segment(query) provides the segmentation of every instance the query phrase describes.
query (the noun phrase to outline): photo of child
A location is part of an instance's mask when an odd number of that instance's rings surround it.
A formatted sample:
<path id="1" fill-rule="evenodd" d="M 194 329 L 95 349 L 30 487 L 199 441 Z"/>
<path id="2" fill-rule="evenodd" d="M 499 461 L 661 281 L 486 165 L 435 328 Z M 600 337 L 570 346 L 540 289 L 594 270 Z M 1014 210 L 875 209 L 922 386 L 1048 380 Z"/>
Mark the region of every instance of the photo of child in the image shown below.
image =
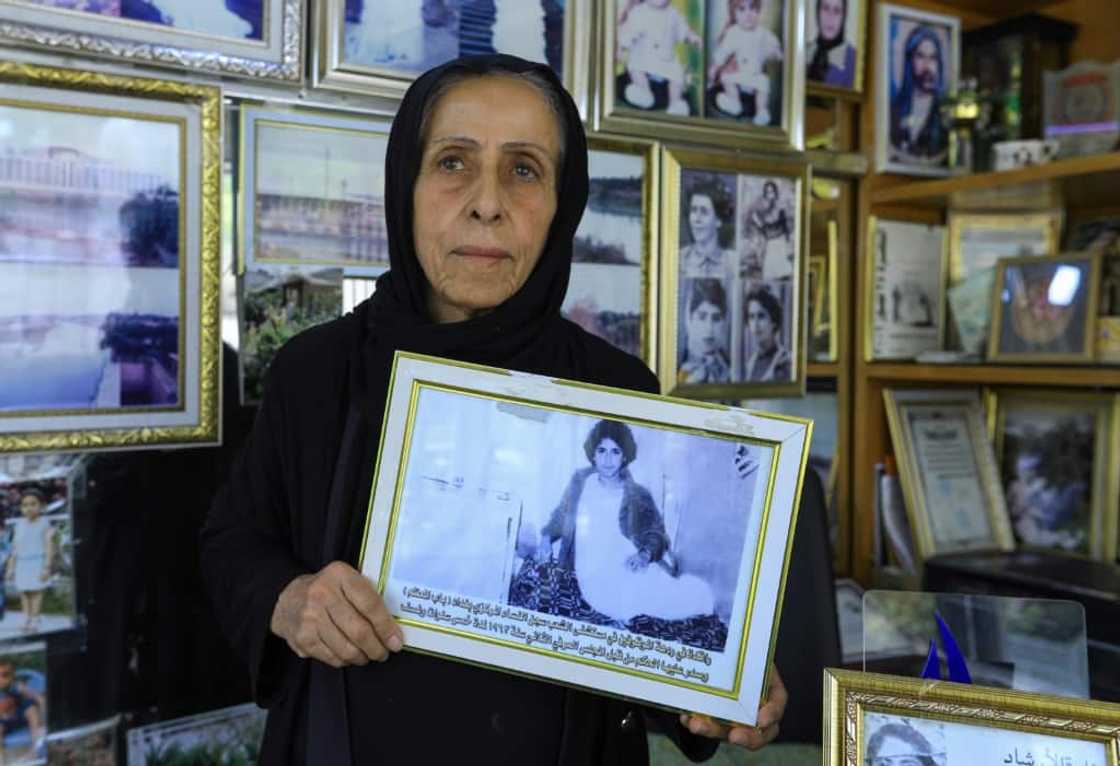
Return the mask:
<path id="1" fill-rule="evenodd" d="M 46 659 L 45 644 L 13 644 L 0 655 L 0 763 L 9 764 L 45 763 L 46 755 L 47 709 Z"/>
<path id="2" fill-rule="evenodd" d="M 784 0 L 716 0 L 708 12 L 709 50 L 706 88 L 709 113 L 713 116 L 741 120 L 750 120 L 756 125 L 766 127 L 774 124 L 774 115 L 781 116 L 783 46 L 781 38 Z"/>
<path id="3" fill-rule="evenodd" d="M 702 9 L 698 0 L 618 0 L 617 55 L 620 70 L 616 84 L 619 99 L 624 105 L 645 110 L 662 111 L 672 115 L 687 116 L 698 114 L 691 91 L 697 79 L 698 54 L 703 42 L 693 25 L 699 20 Z"/>
<path id="4" fill-rule="evenodd" d="M 25 618 L 23 633 L 34 633 L 39 626 L 43 592 L 50 577 L 50 563 L 53 558 L 53 539 L 51 525 L 43 515 L 46 499 L 41 491 L 30 487 L 22 493 L 20 503 L 21 517 L 13 521 L 11 549 L 5 571 L 6 580 L 14 583 L 20 595 L 21 609 Z"/>

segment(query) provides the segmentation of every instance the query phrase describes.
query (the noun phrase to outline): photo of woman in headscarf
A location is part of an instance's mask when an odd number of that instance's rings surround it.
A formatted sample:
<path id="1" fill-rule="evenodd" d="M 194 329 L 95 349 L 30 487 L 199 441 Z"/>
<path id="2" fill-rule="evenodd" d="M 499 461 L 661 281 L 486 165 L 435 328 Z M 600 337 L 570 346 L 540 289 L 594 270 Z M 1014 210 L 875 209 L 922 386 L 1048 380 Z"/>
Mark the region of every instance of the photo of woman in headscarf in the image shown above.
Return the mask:
<path id="1" fill-rule="evenodd" d="M 715 279 L 697 279 L 686 282 L 686 300 L 681 320 L 683 332 L 682 352 L 678 365 L 678 384 L 726 383 L 730 380 L 728 305 L 726 293 L 720 281 Z"/>
<path id="2" fill-rule="evenodd" d="M 815 14 L 810 15 L 809 37 L 810 41 L 806 56 L 808 81 L 839 88 L 852 89 L 856 87 L 857 60 L 856 48 L 847 38 L 849 10 L 855 11 L 853 22 L 858 23 L 858 9 L 860 0 L 815 0 Z"/>
<path id="3" fill-rule="evenodd" d="M 944 164 L 948 151 L 948 135 L 941 119 L 941 104 L 952 78 L 948 68 L 952 59 L 943 40 L 948 37 L 946 30 L 933 25 L 905 23 L 903 19 L 892 19 L 891 31 L 892 73 L 890 108 L 889 138 L 890 160 L 927 165 Z M 903 34 L 905 26 L 910 26 L 900 50 L 895 41 Z M 901 54 L 901 61 L 893 58 L 895 53 Z"/>

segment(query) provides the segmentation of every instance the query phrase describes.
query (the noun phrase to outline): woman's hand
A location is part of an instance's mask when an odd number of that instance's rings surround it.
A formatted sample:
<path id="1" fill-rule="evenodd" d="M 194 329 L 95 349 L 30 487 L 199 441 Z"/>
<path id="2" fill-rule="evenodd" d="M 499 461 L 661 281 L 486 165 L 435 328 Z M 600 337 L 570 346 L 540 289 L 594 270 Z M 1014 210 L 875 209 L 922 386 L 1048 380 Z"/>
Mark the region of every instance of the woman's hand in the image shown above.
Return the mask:
<path id="1" fill-rule="evenodd" d="M 755 727 L 734 725 L 730 727 L 716 722 L 707 716 L 695 714 L 681 714 L 680 723 L 694 734 L 727 741 L 752 751 L 760 749 L 771 742 L 778 734 L 780 721 L 783 716 L 788 699 L 788 693 L 775 666 L 771 666 L 769 698 L 759 709 Z"/>
<path id="2" fill-rule="evenodd" d="M 644 549 L 632 555 L 626 559 L 626 566 L 630 571 L 635 572 L 646 569 L 650 563 L 651 559 L 650 553 Z"/>
<path id="3" fill-rule="evenodd" d="M 403 637 L 380 596 L 369 580 L 344 562 L 336 561 L 326 566 L 316 574 L 297 577 L 281 592 L 272 615 L 270 627 L 273 633 L 286 641 L 294 653 L 301 658 L 313 658 L 337 668 L 349 665 L 364 665 L 371 661 L 385 661 L 391 652 L 399 652 L 403 646 Z"/>

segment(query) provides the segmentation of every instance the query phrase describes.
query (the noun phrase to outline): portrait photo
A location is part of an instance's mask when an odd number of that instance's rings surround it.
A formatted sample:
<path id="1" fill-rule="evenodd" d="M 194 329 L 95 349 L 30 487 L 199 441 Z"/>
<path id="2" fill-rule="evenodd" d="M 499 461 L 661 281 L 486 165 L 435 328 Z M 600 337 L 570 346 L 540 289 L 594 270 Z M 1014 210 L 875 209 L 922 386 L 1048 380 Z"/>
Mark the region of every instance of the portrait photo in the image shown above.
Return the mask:
<path id="1" fill-rule="evenodd" d="M 960 24 L 958 18 L 922 12 L 903 7 L 886 4 L 880 6 L 879 24 L 880 36 L 880 85 L 877 109 L 878 170 L 921 175 L 948 175 L 949 131 L 942 121 L 940 110 L 945 99 L 955 91 L 959 67 L 960 47 Z"/>
<path id="2" fill-rule="evenodd" d="M 326 115 L 272 111 L 246 106 L 241 111 L 241 148 L 242 178 L 246 187 L 240 195 L 244 225 L 242 237 L 242 262 L 247 267 L 269 264 L 295 264 L 344 267 L 349 275 L 366 276 L 384 269 L 389 259 L 384 204 L 384 170 L 388 123 Z"/>
<path id="3" fill-rule="evenodd" d="M 830 88 L 859 93 L 862 88 L 862 49 L 864 44 L 865 0 L 807 0 L 806 71 L 809 86 Z"/>
<path id="4" fill-rule="evenodd" d="M 865 763 L 869 766 L 955 766 L 948 760 L 945 739 L 945 724 L 937 720 L 917 718 L 908 718 L 896 715 L 866 712 L 863 719 Z"/>
<path id="5" fill-rule="evenodd" d="M 1100 261 L 1095 253 L 1048 258 L 1002 259 L 997 267 L 996 288 L 993 292 L 993 318 L 989 339 L 989 357 L 999 361 L 1014 360 L 1025 362 L 1060 361 L 1090 361 L 1094 355 L 1096 307 L 1099 299 Z"/>
<path id="6" fill-rule="evenodd" d="M 706 38 L 705 83 L 706 115 L 713 118 L 746 121 L 761 128 L 781 124 L 785 54 L 784 49 L 785 9 L 787 0 L 708 0 L 705 13 Z"/>
<path id="7" fill-rule="evenodd" d="M 733 320 L 729 310 L 729 296 L 722 280 L 708 278 L 685 278 L 680 283 L 678 317 L 678 346 L 677 381 L 678 385 L 728 383 L 732 382 L 731 349 L 731 327 Z"/>
<path id="8" fill-rule="evenodd" d="M 798 265 L 799 225 L 799 203 L 796 180 L 788 177 L 740 174 L 738 180 L 738 219 L 737 239 L 743 277 L 749 283 L 758 280 L 771 281 L 792 279 Z"/>
<path id="9" fill-rule="evenodd" d="M 646 282 L 656 271 L 650 244 L 656 222 L 650 219 L 648 201 L 654 179 L 649 178 L 649 161 L 646 151 L 629 151 L 592 148 L 588 154 L 590 185 L 588 203 L 575 236 L 572 268 L 562 314 L 585 329 L 629 353 L 652 363 L 652 339 L 650 333 L 651 308 Z"/>
<path id="10" fill-rule="evenodd" d="M 792 380 L 794 370 L 792 336 L 793 318 L 791 314 L 796 304 L 793 298 L 792 280 L 746 282 L 746 294 L 743 299 L 745 331 L 743 335 L 742 368 L 739 379 L 749 382 L 786 382 Z"/>
<path id="11" fill-rule="evenodd" d="M 5 764 L 42 764 L 47 762 L 46 738 L 49 722 L 47 647 L 46 642 L 10 641 L 0 647 L 0 711 L 5 725 L 1 734 Z"/>
<path id="12" fill-rule="evenodd" d="M 705 9 L 703 0 L 614 0 L 616 11 L 615 93 L 618 106 L 686 117 L 700 114 L 699 95 L 703 87 L 703 37 Z"/>

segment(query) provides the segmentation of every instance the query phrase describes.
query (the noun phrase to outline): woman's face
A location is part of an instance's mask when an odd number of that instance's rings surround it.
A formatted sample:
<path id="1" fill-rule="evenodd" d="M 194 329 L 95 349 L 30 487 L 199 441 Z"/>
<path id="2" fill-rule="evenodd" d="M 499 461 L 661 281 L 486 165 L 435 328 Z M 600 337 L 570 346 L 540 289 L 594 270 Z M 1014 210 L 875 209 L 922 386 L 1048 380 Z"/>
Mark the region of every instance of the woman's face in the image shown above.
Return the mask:
<path id="1" fill-rule="evenodd" d="M 725 312 L 716 304 L 703 300 L 694 310 L 689 313 L 686 325 L 686 330 L 688 341 L 688 352 L 690 357 L 699 358 L 718 351 L 723 348 L 723 342 L 725 319 Z"/>
<path id="2" fill-rule="evenodd" d="M 523 287 L 541 255 L 557 206 L 556 186 L 561 142 L 560 130 L 552 110 L 534 86 L 507 76 L 471 78 L 454 86 L 444 94 L 432 111 L 413 197 L 413 237 L 420 264 L 429 283 L 429 308 L 435 321 L 459 321 L 499 305 Z"/>
<path id="3" fill-rule="evenodd" d="M 885 738 L 876 756 L 871 759 L 871 766 L 924 766 L 921 759 L 915 752 L 914 746 L 896 737 L 890 736 Z"/>
<path id="4" fill-rule="evenodd" d="M 753 339 L 758 346 L 758 351 L 767 351 L 775 345 L 775 325 L 766 309 L 757 301 L 751 300 L 748 305 L 748 326 Z"/>
<path id="5" fill-rule="evenodd" d="M 613 479 L 617 476 L 622 466 L 623 454 L 622 450 L 616 442 L 609 438 L 604 438 L 595 449 L 594 456 L 594 466 L 599 475 L 603 478 Z"/>
<path id="6" fill-rule="evenodd" d="M 821 38 L 831 41 L 837 39 L 840 35 L 844 19 L 844 0 L 820 0 L 818 18 L 818 25 Z"/>
<path id="7" fill-rule="evenodd" d="M 709 243 L 715 238 L 718 225 L 718 221 L 716 216 L 712 199 L 707 194 L 693 194 L 690 199 L 689 212 L 689 222 L 691 235 L 694 243 Z"/>
<path id="8" fill-rule="evenodd" d="M 42 509 L 42 503 L 35 495 L 25 495 L 22 499 L 20 505 L 22 515 L 33 519 L 38 517 Z"/>

